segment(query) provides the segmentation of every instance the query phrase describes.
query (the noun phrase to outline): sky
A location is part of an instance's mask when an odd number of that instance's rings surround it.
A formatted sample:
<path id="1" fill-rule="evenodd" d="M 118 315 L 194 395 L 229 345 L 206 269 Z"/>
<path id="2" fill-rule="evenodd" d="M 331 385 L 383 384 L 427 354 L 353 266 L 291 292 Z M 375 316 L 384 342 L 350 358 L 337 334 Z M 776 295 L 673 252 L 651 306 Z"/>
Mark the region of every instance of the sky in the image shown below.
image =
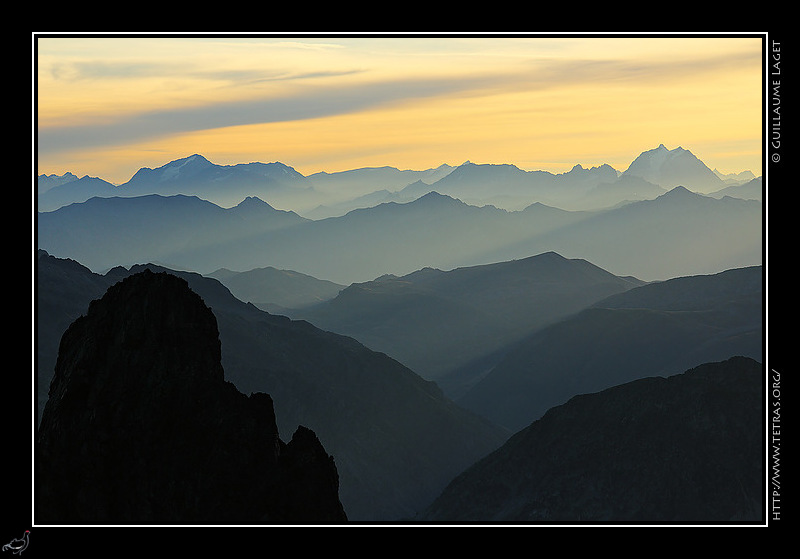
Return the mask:
<path id="1" fill-rule="evenodd" d="M 121 185 L 143 167 L 154 168 L 197 152 L 218 165 L 279 161 L 305 174 L 382 166 L 419 170 L 464 163 L 514 164 L 522 169 L 564 173 L 578 163 L 588 168 L 606 163 L 623 172 L 639 153 L 659 146 L 687 148 L 710 167 L 728 173 L 746 170 L 761 175 L 763 139 L 762 36 L 629 36 L 359 35 L 304 36 L 300 35 L 181 35 L 33 35 L 34 150 L 36 173 L 90 175 Z"/>

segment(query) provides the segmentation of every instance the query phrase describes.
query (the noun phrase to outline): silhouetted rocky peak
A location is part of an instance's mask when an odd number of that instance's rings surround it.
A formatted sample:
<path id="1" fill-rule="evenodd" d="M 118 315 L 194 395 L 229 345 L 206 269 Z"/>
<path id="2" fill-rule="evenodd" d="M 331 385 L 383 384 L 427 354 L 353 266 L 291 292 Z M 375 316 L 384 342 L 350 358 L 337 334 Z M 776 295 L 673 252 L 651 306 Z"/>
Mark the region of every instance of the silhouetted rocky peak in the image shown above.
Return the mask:
<path id="1" fill-rule="evenodd" d="M 37 522 L 61 524 L 221 524 L 328 523 L 347 520 L 338 497 L 337 469 L 313 432 L 301 427 L 288 444 L 280 441 L 271 396 L 259 392 L 246 397 L 224 378 L 216 317 L 183 278 L 146 269 L 111 286 L 102 298 L 91 302 L 87 314 L 77 319 L 64 333 L 37 440 L 35 514 Z"/>

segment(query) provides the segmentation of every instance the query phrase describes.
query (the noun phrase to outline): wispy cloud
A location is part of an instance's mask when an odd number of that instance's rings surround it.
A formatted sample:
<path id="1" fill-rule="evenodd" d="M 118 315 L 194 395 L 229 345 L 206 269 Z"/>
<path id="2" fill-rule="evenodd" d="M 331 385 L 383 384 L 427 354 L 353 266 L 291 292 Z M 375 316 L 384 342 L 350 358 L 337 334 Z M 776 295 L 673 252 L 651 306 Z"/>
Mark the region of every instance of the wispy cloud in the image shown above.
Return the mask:
<path id="1" fill-rule="evenodd" d="M 144 77 L 165 76 L 172 74 L 181 69 L 178 64 L 154 64 L 150 61 L 132 62 L 113 62 L 93 60 L 91 61 L 72 61 L 52 64 L 49 68 L 50 76 L 55 80 L 61 82 L 75 82 L 87 80 L 136 80 Z"/>
<path id="2" fill-rule="evenodd" d="M 635 128 L 646 110 L 650 128 L 697 130 L 697 112 L 719 106 L 717 118 L 729 123 L 743 98 L 741 88 L 721 90 L 712 84 L 751 83 L 760 73 L 760 48 L 751 41 L 716 47 L 717 43 L 665 43 L 610 41 L 454 41 L 422 42 L 397 40 L 372 42 L 292 39 L 282 40 L 144 42 L 138 51 L 134 42 L 109 54 L 81 43 L 71 50 L 49 47 L 42 70 L 50 79 L 42 93 L 48 97 L 38 130 L 38 155 L 41 161 L 51 155 L 134 144 L 152 146 L 188 135 L 196 142 L 200 132 L 252 125 L 307 121 L 384 109 L 414 108 L 413 114 L 371 112 L 367 118 L 403 127 L 392 131 L 391 138 L 369 138 L 369 149 L 379 149 L 378 142 L 413 138 L 416 151 L 421 137 L 413 131 L 430 130 L 437 142 L 464 142 L 466 132 L 484 150 L 514 122 L 519 146 L 545 135 L 552 138 L 565 132 L 584 136 L 600 129 L 608 136 L 640 133 Z M 354 153 L 361 149 L 365 138 L 352 135 L 346 125 L 319 122 L 312 129 L 298 126 L 294 146 L 321 152 L 332 147 L 331 138 L 341 131 L 341 139 Z M 323 146 L 311 146 L 320 129 L 330 132 Z M 628 107 L 639 109 L 637 121 L 624 121 Z M 426 101 L 442 101 L 434 111 L 427 111 Z M 651 110 L 657 104 L 669 103 L 659 114 Z M 668 125 L 658 119 L 670 109 Z M 446 140 L 451 121 L 455 140 Z M 217 143 L 230 136 L 214 133 Z M 361 137 L 371 133 L 361 127 Z"/>
<path id="3" fill-rule="evenodd" d="M 500 92 L 549 89 L 579 84 L 597 85 L 624 82 L 634 85 L 672 80 L 737 66 L 749 61 L 718 56 L 688 63 L 679 60 L 646 63 L 634 60 L 576 60 L 538 59 L 530 61 L 527 72 L 481 73 L 457 77 L 411 78 L 345 85 L 307 88 L 283 96 L 206 103 L 194 106 L 157 110 L 119 117 L 111 122 L 39 129 L 39 151 L 45 154 L 62 149 L 90 148 L 215 128 L 310 119 L 350 113 L 398 103 L 450 95 L 470 95 Z M 326 71 L 266 74 L 258 70 L 188 71 L 189 76 L 220 80 L 241 85 L 245 82 L 301 80 L 322 77 L 329 78 L 355 74 L 360 71 Z M 128 77 L 168 73 L 171 69 L 169 65 L 141 67 L 135 64 L 115 65 L 95 63 L 80 65 L 79 70 L 83 76 L 106 77 L 121 75 Z"/>
<path id="4" fill-rule="evenodd" d="M 260 68 L 232 69 L 225 68 L 212 70 L 188 67 L 182 63 L 154 63 L 150 61 L 111 62 L 94 60 L 52 64 L 49 68 L 50 77 L 59 82 L 68 82 L 112 80 L 122 82 L 139 80 L 146 78 L 180 77 L 189 80 L 194 79 L 226 82 L 241 85 L 270 81 L 292 81 L 319 78 L 333 78 L 362 73 L 363 69 L 336 70 L 322 70 L 301 72 L 270 70 Z"/>
<path id="5" fill-rule="evenodd" d="M 410 79 L 357 84 L 335 87 L 311 87 L 283 96 L 208 103 L 190 107 L 179 107 L 121 116 L 109 121 L 105 118 L 103 123 L 39 128 L 38 149 L 42 155 L 65 149 L 76 149 L 135 142 L 170 135 L 217 128 L 311 119 L 350 113 L 401 102 L 430 98 L 479 88 L 494 87 L 497 79 L 484 76 L 471 76 L 462 78 L 422 79 Z"/>

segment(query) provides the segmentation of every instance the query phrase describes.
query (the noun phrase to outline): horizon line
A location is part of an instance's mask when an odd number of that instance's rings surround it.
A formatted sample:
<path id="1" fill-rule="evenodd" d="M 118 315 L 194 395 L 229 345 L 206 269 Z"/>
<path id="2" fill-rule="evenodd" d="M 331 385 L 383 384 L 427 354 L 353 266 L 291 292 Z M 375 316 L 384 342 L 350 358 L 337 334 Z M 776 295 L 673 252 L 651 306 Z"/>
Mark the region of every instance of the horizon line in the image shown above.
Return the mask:
<path id="1" fill-rule="evenodd" d="M 393 169 L 402 172 L 420 172 L 436 170 L 446 166 L 455 169 L 468 164 L 479 166 L 512 166 L 526 173 L 543 172 L 555 175 L 562 175 L 570 172 L 576 168 L 590 170 L 608 166 L 621 175 L 628 169 L 635 159 L 645 153 L 663 147 L 670 152 L 681 150 L 689 152 L 715 174 L 728 175 L 736 175 L 747 172 L 751 173 L 756 177 L 763 176 L 763 172 L 756 174 L 750 169 L 742 169 L 730 172 L 723 172 L 709 166 L 699 157 L 690 150 L 679 146 L 671 149 L 666 147 L 664 143 L 660 143 L 657 147 L 644 150 L 635 155 L 626 168 L 622 170 L 609 163 L 587 166 L 581 163 L 576 163 L 567 171 L 555 171 L 542 168 L 526 168 L 512 162 L 498 163 L 478 163 L 466 158 L 462 163 L 452 164 L 445 162 L 435 166 L 424 168 L 401 167 L 389 164 L 354 167 L 331 171 L 323 170 L 306 174 L 297 170 L 295 166 L 280 160 L 268 161 L 251 161 L 235 163 L 216 163 L 203 154 L 195 152 L 188 155 L 176 158 L 155 166 L 143 166 L 136 170 L 127 180 L 117 183 L 105 179 L 98 175 L 83 174 L 79 175 L 69 170 L 65 170 L 61 174 L 55 173 L 36 173 L 37 179 L 41 177 L 62 177 L 67 174 L 74 174 L 78 179 L 89 178 L 96 178 L 117 186 L 124 184 L 132 179 L 140 170 L 145 169 L 155 170 L 175 162 L 199 156 L 211 164 L 220 167 L 232 167 L 241 165 L 260 164 L 266 165 L 277 164 L 283 165 L 295 171 L 305 178 L 320 174 L 326 174 L 331 175 L 363 170 Z"/>

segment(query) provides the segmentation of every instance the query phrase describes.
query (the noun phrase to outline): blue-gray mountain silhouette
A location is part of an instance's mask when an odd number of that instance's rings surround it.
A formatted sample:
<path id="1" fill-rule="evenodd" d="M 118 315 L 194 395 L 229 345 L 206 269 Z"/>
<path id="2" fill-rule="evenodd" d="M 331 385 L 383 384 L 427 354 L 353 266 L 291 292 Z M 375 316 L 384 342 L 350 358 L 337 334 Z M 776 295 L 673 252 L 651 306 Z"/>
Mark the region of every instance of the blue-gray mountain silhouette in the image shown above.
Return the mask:
<path id="1" fill-rule="evenodd" d="M 572 314 L 608 296 L 644 284 L 634 278 L 620 278 L 583 260 L 569 260 L 551 251 L 524 259 L 444 271 L 428 268 L 401 277 L 384 276 L 370 282 L 350 285 L 329 302 L 289 314 L 308 320 L 320 328 L 353 337 L 372 349 L 386 353 L 406 365 L 425 378 L 438 381 L 447 394 L 454 397 L 499 358 L 497 353 L 542 327 Z"/>
<path id="2" fill-rule="evenodd" d="M 593 392 L 645 376 L 675 374 L 705 362 L 723 360 L 735 355 L 742 355 L 761 361 L 763 357 L 763 315 L 762 266 L 724 271 L 718 274 L 677 278 L 634 288 L 600 301 L 586 309 L 534 333 L 511 349 L 495 367 L 457 402 L 514 431 L 522 428 L 554 406 L 564 402 L 576 394 Z"/>
<path id="3" fill-rule="evenodd" d="M 236 298 L 253 304 L 263 310 L 277 314 L 285 314 L 292 309 L 302 309 L 334 298 L 345 286 L 290 270 L 281 270 L 268 266 L 245 271 L 234 271 L 223 268 L 206 275 L 219 280 L 228 288 Z"/>
<path id="4" fill-rule="evenodd" d="M 619 276 L 633 276 L 649 281 L 678 276 L 718 272 L 730 268 L 761 264 L 763 203 L 730 198 L 714 199 L 678 187 L 653 200 L 639 201 L 603 212 L 571 212 L 536 204 L 523 211 L 510 212 L 489 206 L 476 207 L 434 192 L 408 204 L 390 203 L 353 211 L 341 217 L 310 221 L 290 212 L 278 211 L 262 201 L 263 217 L 246 219 L 238 206 L 227 210 L 196 198 L 183 196 L 95 199 L 37 215 L 37 246 L 56 256 L 74 259 L 100 273 L 116 265 L 130 266 L 139 262 L 157 262 L 172 268 L 209 273 L 221 268 L 243 271 L 268 266 L 295 271 L 341 284 L 369 281 L 387 273 L 401 276 L 425 267 L 450 269 L 522 258 L 552 250 L 568 258 L 583 258 Z"/>

